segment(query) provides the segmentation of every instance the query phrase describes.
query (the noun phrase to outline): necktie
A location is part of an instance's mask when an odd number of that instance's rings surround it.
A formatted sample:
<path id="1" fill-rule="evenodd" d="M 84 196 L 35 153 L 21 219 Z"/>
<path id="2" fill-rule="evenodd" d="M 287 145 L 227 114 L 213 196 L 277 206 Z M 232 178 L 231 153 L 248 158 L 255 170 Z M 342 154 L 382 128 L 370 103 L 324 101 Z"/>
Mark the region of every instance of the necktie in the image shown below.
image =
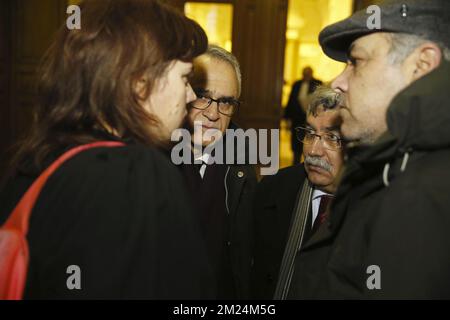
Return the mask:
<path id="1" fill-rule="evenodd" d="M 319 227 L 319 226 L 325 222 L 328 212 L 328 208 L 330 203 L 333 198 L 333 196 L 328 195 L 324 195 L 322 196 L 321 196 L 318 214 L 314 223 L 312 230 L 313 234 Z"/>

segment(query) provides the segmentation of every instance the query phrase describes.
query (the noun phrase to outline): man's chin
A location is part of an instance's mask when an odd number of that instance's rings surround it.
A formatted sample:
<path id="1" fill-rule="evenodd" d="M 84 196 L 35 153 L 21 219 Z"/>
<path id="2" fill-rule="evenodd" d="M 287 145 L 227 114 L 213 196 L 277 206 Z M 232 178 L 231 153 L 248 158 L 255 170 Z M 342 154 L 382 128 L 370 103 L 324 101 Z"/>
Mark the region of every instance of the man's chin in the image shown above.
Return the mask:
<path id="1" fill-rule="evenodd" d="M 202 140 L 202 146 L 204 147 L 208 147 L 206 146 L 210 145 L 214 143 L 214 140 L 204 140 L 203 142 Z"/>
<path id="2" fill-rule="evenodd" d="M 318 186 L 322 185 L 326 185 L 328 184 L 330 179 L 332 179 L 331 174 L 327 171 L 319 167 L 307 165 L 306 169 L 309 181 L 314 185 Z"/>
<path id="3" fill-rule="evenodd" d="M 361 136 L 362 135 L 358 132 L 357 127 L 355 123 L 350 121 L 343 121 L 343 122 L 340 129 L 342 138 L 347 142 L 352 142 L 360 140 Z"/>
<path id="4" fill-rule="evenodd" d="M 350 142 L 355 140 L 352 134 L 351 129 L 347 129 L 347 126 L 343 124 L 342 124 L 340 129 L 341 137 L 346 142 Z"/>
<path id="5" fill-rule="evenodd" d="M 310 172 L 319 175 L 328 175 L 329 173 L 329 172 L 321 167 L 308 164 L 306 164 L 306 168 L 309 174 Z"/>
<path id="6" fill-rule="evenodd" d="M 346 143 L 349 148 L 353 145 L 369 145 L 374 143 L 376 139 L 374 133 L 368 129 L 364 129 L 360 128 L 354 124 L 347 123 L 343 123 L 341 127 L 341 134 Z"/>
<path id="7" fill-rule="evenodd" d="M 320 190 L 327 192 L 330 192 L 328 191 L 324 191 L 327 190 L 328 186 L 331 185 L 331 184 L 328 179 L 309 179 L 309 181 L 314 187 Z"/>
<path id="8" fill-rule="evenodd" d="M 214 140 L 203 140 L 197 141 L 199 140 L 193 140 L 193 145 L 197 147 L 201 147 L 204 148 L 208 146 L 213 144 L 216 141 Z"/>
<path id="9" fill-rule="evenodd" d="M 346 140 L 354 140 L 355 130 L 357 128 L 358 124 L 352 116 L 347 108 L 343 108 L 341 109 L 340 110 L 340 115 L 341 119 L 340 130 L 341 136 Z"/>

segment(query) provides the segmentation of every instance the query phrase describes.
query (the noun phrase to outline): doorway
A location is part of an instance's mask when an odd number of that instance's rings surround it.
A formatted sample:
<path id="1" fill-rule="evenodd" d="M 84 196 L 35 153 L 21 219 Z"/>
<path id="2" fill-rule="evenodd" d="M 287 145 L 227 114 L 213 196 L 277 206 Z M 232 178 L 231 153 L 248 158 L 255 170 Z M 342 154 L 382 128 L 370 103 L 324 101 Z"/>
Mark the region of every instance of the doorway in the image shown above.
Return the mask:
<path id="1" fill-rule="evenodd" d="M 293 83 L 301 78 L 303 68 L 310 66 L 314 71 L 314 77 L 326 83 L 330 82 L 342 71 L 345 66 L 343 63 L 337 62 L 327 57 L 322 51 L 318 41 L 318 36 L 320 32 L 325 26 L 349 17 L 353 11 L 353 0 L 289 0 L 288 8 L 286 38 L 284 73 L 284 81 L 282 93 L 282 103 L 283 113 L 288 101 Z M 280 125 L 281 130 L 280 135 L 280 168 L 292 165 L 293 159 L 293 154 L 291 148 L 291 134 L 288 121 L 282 119 Z"/>

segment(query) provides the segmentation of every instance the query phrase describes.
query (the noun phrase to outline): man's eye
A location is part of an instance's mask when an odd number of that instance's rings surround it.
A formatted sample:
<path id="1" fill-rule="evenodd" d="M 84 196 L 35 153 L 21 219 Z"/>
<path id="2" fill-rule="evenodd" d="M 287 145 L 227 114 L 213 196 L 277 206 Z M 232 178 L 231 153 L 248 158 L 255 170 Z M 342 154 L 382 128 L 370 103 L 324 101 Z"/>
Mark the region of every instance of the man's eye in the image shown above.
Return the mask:
<path id="1" fill-rule="evenodd" d="M 360 59 L 353 57 L 349 57 L 348 62 L 349 60 L 349 64 L 355 67 L 357 67 L 358 66 L 361 59 Z"/>
<path id="2" fill-rule="evenodd" d="M 231 105 L 232 103 L 230 100 L 226 99 L 219 99 L 218 102 L 223 105 Z"/>
<path id="3" fill-rule="evenodd" d="M 355 58 L 350 56 L 349 58 L 348 56 L 348 61 L 346 62 L 350 65 L 354 65 L 356 64 L 356 60 Z"/>
<path id="4" fill-rule="evenodd" d="M 205 101 L 209 101 L 210 99 L 210 98 L 206 96 L 199 94 L 201 95 L 197 95 L 197 99 Z"/>
<path id="5" fill-rule="evenodd" d="M 325 138 L 330 141 L 336 142 L 340 140 L 341 139 L 337 136 L 333 134 L 328 134 L 324 136 L 326 137 Z"/>

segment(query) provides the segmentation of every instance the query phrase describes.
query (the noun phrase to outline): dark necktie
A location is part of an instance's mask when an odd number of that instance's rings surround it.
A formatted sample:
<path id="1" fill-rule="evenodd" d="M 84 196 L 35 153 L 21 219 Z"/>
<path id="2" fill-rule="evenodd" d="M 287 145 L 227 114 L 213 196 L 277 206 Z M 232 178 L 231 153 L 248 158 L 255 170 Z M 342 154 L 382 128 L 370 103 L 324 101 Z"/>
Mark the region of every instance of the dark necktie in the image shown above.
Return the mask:
<path id="1" fill-rule="evenodd" d="M 316 232 L 320 225 L 324 223 L 328 214 L 328 208 L 330 203 L 333 198 L 333 196 L 328 195 L 324 195 L 322 196 L 321 196 L 318 214 L 314 222 L 312 230 L 312 233 Z"/>

